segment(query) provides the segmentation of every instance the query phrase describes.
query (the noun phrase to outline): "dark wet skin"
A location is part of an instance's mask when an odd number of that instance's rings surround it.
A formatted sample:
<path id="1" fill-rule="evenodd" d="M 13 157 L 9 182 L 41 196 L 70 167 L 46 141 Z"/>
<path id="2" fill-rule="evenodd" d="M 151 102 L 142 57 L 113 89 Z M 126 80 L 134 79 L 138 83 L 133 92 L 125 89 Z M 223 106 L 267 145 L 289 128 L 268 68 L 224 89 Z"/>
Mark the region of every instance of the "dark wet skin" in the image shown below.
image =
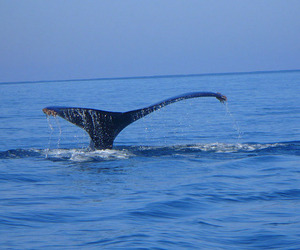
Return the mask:
<path id="1" fill-rule="evenodd" d="M 110 112 L 101 110 L 73 107 L 60 107 L 56 106 L 43 108 L 43 112 L 49 116 L 59 116 L 76 125 L 82 128 L 90 135 L 92 143 L 92 147 L 98 149 L 112 149 L 114 140 L 123 129 L 135 121 L 165 106 L 182 100 L 201 97 L 215 97 L 222 103 L 227 102 L 227 97 L 219 93 L 207 92 L 191 92 L 172 97 L 157 103 L 144 108 L 125 112 Z"/>

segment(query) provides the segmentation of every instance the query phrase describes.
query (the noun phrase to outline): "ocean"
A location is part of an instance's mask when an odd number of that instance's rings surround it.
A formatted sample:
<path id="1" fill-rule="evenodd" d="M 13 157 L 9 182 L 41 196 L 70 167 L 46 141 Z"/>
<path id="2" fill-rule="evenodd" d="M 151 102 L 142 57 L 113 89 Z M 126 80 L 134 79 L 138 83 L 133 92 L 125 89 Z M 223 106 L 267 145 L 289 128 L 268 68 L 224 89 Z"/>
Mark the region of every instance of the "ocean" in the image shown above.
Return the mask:
<path id="1" fill-rule="evenodd" d="M 178 76 L 128 79 L 110 79 L 0 84 L 0 249 L 300 249 L 300 71 Z M 46 117 L 42 110 L 45 106 L 72 106 L 122 112 L 144 107 L 176 95 L 197 91 L 220 92 L 229 99 L 224 105 L 214 98 L 195 98 L 174 103 L 141 119 L 130 125 L 116 138 L 113 150 L 89 150 L 89 137 L 83 130 L 60 118 Z"/>

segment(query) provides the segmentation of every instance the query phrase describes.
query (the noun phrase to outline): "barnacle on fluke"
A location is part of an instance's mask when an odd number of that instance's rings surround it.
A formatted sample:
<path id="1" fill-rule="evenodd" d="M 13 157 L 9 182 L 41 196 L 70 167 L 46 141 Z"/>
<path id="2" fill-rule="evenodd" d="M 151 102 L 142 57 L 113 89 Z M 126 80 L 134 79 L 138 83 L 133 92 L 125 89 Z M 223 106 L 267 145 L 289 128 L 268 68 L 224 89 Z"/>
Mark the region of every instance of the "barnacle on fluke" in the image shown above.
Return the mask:
<path id="1" fill-rule="evenodd" d="M 53 110 L 46 108 L 45 108 L 42 110 L 46 115 L 51 116 L 49 115 L 53 116 L 57 116 L 57 112 L 56 112 Z"/>

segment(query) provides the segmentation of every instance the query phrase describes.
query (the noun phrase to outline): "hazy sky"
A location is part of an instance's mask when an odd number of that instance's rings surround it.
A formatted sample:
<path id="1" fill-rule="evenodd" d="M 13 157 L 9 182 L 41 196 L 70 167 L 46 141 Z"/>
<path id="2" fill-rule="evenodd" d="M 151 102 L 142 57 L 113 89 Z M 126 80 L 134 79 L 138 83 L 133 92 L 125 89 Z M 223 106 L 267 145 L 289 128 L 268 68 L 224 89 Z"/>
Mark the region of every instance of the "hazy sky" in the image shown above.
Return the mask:
<path id="1" fill-rule="evenodd" d="M 300 0 L 151 0 L 100 0 L 94 1 L 80 0 L 0 0 L 0 82 L 17 81 L 65 79 L 120 77 L 187 74 L 300 69 Z"/>

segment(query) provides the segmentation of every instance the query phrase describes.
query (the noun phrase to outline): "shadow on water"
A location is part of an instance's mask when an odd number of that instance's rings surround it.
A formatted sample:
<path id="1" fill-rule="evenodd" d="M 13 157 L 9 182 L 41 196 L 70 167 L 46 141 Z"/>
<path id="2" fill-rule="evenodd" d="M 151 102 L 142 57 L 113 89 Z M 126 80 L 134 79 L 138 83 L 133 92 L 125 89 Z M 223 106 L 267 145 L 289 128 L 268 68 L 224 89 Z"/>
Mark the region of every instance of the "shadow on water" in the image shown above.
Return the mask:
<path id="1" fill-rule="evenodd" d="M 98 162 L 118 160 L 124 160 L 137 157 L 174 157 L 193 158 L 236 159 L 256 156 L 273 155 L 300 155 L 300 141 L 293 141 L 289 142 L 267 143 L 262 144 L 258 143 L 242 143 L 232 144 L 220 143 L 198 144 L 184 145 L 162 146 L 119 146 L 114 149 L 99 150 L 81 149 L 13 149 L 5 151 L 0 151 L 0 159 L 10 159 L 29 158 L 44 159 L 52 161 L 69 161 L 74 163 L 91 162 Z"/>

